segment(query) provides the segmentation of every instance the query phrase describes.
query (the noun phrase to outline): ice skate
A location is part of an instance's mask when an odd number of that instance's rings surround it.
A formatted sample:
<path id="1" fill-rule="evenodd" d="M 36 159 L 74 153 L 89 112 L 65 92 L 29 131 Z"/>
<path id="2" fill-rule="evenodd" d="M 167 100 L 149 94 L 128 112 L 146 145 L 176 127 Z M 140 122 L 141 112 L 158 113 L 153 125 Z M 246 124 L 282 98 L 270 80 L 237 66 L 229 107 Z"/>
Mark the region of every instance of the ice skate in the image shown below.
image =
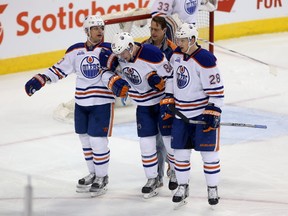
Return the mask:
<path id="1" fill-rule="evenodd" d="M 186 198 L 189 196 L 189 185 L 187 184 L 182 184 L 178 186 L 178 189 L 174 195 L 172 199 L 172 201 L 176 204 L 174 208 L 175 210 L 186 204 L 187 204 Z"/>
<path id="2" fill-rule="evenodd" d="M 96 176 L 95 180 L 93 182 L 89 191 L 90 191 L 91 197 L 94 197 L 102 195 L 106 193 L 107 189 L 108 180 L 108 176 L 107 175 L 104 177 L 98 177 Z"/>
<path id="3" fill-rule="evenodd" d="M 176 170 L 171 170 L 170 174 L 170 178 L 168 186 L 170 191 L 171 189 L 172 191 L 176 189 L 177 189 L 178 185 L 176 176 L 175 171 Z"/>
<path id="4" fill-rule="evenodd" d="M 78 184 L 76 186 L 76 192 L 81 193 L 85 193 L 89 192 L 89 190 L 95 178 L 95 173 L 90 173 L 90 174 L 78 180 Z"/>
<path id="5" fill-rule="evenodd" d="M 146 199 L 148 199 L 157 195 L 158 195 L 158 191 L 157 189 L 160 185 L 159 177 L 158 176 L 155 178 L 148 179 L 147 183 L 146 183 L 142 189 L 143 197 Z"/>
<path id="6" fill-rule="evenodd" d="M 209 186 L 207 187 L 208 195 L 208 203 L 211 205 L 217 205 L 220 198 L 218 197 L 218 193 L 217 186 L 212 186 L 214 187 Z"/>

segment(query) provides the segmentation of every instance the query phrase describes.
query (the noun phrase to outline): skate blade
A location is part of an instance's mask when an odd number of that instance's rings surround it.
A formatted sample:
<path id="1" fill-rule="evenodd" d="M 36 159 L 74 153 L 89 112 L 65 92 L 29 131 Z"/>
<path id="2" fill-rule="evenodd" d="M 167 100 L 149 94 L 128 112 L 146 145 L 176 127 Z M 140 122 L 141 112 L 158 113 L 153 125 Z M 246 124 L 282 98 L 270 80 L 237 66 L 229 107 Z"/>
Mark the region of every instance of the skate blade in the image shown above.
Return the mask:
<path id="1" fill-rule="evenodd" d="M 158 195 L 158 191 L 156 190 L 152 191 L 151 193 L 143 194 L 143 198 L 145 199 L 149 199 Z"/>
<path id="2" fill-rule="evenodd" d="M 175 203 L 174 210 L 177 210 L 188 203 L 186 199 L 185 199 L 180 202 L 176 204 Z"/>
<path id="3" fill-rule="evenodd" d="M 218 205 L 216 204 L 214 205 L 210 205 L 210 209 L 214 211 L 215 210 L 217 209 Z"/>
<path id="4" fill-rule="evenodd" d="M 99 190 L 100 191 L 90 192 L 91 197 L 94 198 L 92 197 L 97 197 L 102 195 L 106 193 L 107 192 L 107 188 L 105 186 L 104 188 Z"/>
<path id="5" fill-rule="evenodd" d="M 88 193 L 90 189 L 91 185 L 86 185 L 88 186 L 76 186 L 76 192 L 79 193 Z"/>

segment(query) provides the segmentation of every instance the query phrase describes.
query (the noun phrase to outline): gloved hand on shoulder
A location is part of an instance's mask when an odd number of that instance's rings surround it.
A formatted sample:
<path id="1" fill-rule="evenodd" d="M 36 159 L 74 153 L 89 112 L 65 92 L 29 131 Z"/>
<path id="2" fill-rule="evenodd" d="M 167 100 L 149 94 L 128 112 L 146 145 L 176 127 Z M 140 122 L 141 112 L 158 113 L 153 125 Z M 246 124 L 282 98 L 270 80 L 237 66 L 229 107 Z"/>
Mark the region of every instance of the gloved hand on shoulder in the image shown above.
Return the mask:
<path id="1" fill-rule="evenodd" d="M 221 114 L 222 110 L 218 107 L 217 108 L 214 104 L 210 104 L 210 102 L 206 107 L 203 113 L 203 115 L 202 120 L 206 122 L 206 123 L 203 127 L 203 131 L 205 132 L 209 132 L 209 131 L 217 129 L 219 127 L 221 118 Z"/>
<path id="2" fill-rule="evenodd" d="M 175 106 L 175 102 L 174 98 L 172 94 L 166 94 L 166 95 L 160 102 L 160 114 L 162 119 L 165 120 L 169 119 L 169 118 L 173 117 L 174 114 L 172 112 L 169 108 L 169 106 Z"/>
<path id="3" fill-rule="evenodd" d="M 42 74 L 38 74 L 36 75 L 28 81 L 25 85 L 25 89 L 28 96 L 32 96 L 35 92 L 41 89 L 46 83 L 46 82 L 50 80 L 46 75 Z"/>
<path id="4" fill-rule="evenodd" d="M 121 78 L 121 76 L 120 76 L 116 74 L 116 75 L 111 76 L 108 83 L 108 87 L 111 91 L 112 89 L 113 94 L 117 96 L 118 97 L 125 98 L 127 95 L 128 91 L 130 87 L 130 86 L 127 81 Z"/>
<path id="5" fill-rule="evenodd" d="M 162 91 L 165 87 L 165 83 L 164 79 L 157 74 L 156 71 L 154 71 L 150 72 L 147 76 L 147 80 L 150 87 L 157 91 Z"/>
<path id="6" fill-rule="evenodd" d="M 99 58 L 100 64 L 102 68 L 107 68 L 109 70 L 114 72 L 119 64 L 117 56 L 115 54 L 114 55 L 112 51 L 105 48 L 102 48 L 100 53 Z"/>

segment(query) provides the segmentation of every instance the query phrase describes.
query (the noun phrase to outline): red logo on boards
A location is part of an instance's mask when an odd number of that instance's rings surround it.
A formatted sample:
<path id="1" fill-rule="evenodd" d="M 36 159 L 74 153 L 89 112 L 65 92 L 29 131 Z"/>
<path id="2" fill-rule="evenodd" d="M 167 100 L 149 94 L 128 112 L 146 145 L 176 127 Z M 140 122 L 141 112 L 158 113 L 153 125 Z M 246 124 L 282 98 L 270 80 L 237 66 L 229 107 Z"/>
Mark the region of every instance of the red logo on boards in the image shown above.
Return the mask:
<path id="1" fill-rule="evenodd" d="M 233 6 L 235 2 L 235 0 L 219 0 L 218 2 L 218 6 L 217 11 L 230 12 L 231 12 Z"/>
<path id="2" fill-rule="evenodd" d="M 4 29 L 0 20 L 0 46 L 2 42 L 4 37 Z M 0 5 L 0 14 L 2 14 L 6 8 L 7 7 L 7 3 L 6 5 Z"/>

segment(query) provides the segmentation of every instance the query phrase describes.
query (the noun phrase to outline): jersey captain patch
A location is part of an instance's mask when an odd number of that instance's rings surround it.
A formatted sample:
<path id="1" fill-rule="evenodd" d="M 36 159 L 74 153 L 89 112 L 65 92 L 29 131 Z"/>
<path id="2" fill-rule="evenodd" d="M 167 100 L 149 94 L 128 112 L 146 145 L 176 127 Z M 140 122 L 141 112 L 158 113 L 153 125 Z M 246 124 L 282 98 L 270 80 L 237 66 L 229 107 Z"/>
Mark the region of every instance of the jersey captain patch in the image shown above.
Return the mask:
<path id="1" fill-rule="evenodd" d="M 194 14 L 196 10 L 198 4 L 198 0 L 186 0 L 185 3 L 184 7 L 186 12 L 191 15 L 192 14 Z"/>
<path id="2" fill-rule="evenodd" d="M 186 67 L 184 66 L 179 66 L 176 72 L 177 81 L 177 85 L 179 89 L 181 89 L 185 88 L 188 84 L 190 80 L 190 76 L 188 71 Z"/>
<path id="3" fill-rule="evenodd" d="M 126 78 L 130 80 L 134 85 L 138 85 L 142 83 L 142 80 L 140 74 L 133 68 L 127 67 L 123 69 L 123 72 Z"/>
<path id="4" fill-rule="evenodd" d="M 83 76 L 89 79 L 92 79 L 96 77 L 100 74 L 99 72 L 100 62 L 99 64 L 99 59 L 94 56 L 86 56 L 81 62 L 80 67 L 81 73 L 82 71 Z"/>

